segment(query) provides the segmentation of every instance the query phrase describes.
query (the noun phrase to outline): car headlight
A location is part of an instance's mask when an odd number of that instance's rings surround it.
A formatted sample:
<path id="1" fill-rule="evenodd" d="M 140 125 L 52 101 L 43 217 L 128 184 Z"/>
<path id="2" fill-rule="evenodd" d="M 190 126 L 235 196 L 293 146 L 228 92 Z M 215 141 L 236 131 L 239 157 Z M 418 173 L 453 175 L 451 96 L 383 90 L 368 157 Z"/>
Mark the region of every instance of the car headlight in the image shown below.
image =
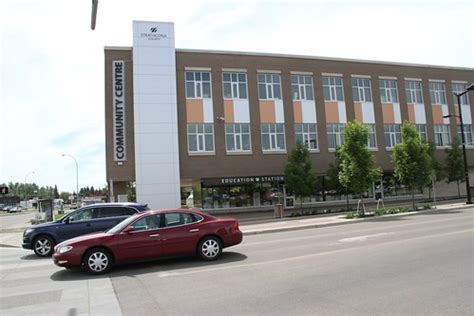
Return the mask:
<path id="1" fill-rule="evenodd" d="M 34 229 L 33 228 L 29 228 L 24 231 L 24 235 L 27 235 L 31 233 L 31 231 L 32 233 Z"/>
<path id="2" fill-rule="evenodd" d="M 65 253 L 71 250 L 72 250 L 73 247 L 71 246 L 64 246 L 60 248 L 59 247 L 59 252 L 60 254 Z"/>

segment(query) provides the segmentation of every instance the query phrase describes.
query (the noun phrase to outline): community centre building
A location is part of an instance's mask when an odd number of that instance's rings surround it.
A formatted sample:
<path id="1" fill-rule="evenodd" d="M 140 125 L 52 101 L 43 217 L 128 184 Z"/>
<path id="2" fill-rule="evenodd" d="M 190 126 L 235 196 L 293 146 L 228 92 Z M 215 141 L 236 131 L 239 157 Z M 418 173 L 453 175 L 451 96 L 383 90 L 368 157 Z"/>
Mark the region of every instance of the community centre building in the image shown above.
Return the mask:
<path id="1" fill-rule="evenodd" d="M 452 93 L 465 91 L 468 84 L 474 82 L 474 69 L 470 68 L 264 53 L 175 49 L 174 23 L 133 21 L 133 47 L 105 47 L 105 110 L 106 174 L 112 200 L 125 200 L 129 184 L 135 187 L 137 201 L 147 203 L 152 207 L 177 207 L 188 203 L 207 209 L 243 207 L 267 208 L 273 204 L 283 202 L 289 207 L 294 204 L 294 197 L 285 187 L 284 171 L 289 155 L 298 140 L 308 145 L 314 170 L 318 176 L 318 185 L 313 196 L 304 201 L 314 203 L 338 198 L 325 175 L 335 159 L 335 149 L 344 142 L 343 132 L 346 122 L 357 121 L 368 125 L 369 132 L 368 148 L 375 154 L 375 165 L 383 169 L 384 175 L 367 194 L 371 196 L 395 196 L 407 193 L 392 177 L 394 167 L 391 158 L 394 146 L 401 141 L 401 124 L 406 121 L 415 125 L 423 139 L 436 143 L 436 157 L 442 162 L 454 136 L 460 136 L 459 107 Z M 474 93 L 467 93 L 460 99 L 466 139 L 468 163 L 471 177 L 474 181 L 474 164 L 473 115 Z M 444 189 L 437 194 L 457 194 L 457 190 L 443 182 Z"/>

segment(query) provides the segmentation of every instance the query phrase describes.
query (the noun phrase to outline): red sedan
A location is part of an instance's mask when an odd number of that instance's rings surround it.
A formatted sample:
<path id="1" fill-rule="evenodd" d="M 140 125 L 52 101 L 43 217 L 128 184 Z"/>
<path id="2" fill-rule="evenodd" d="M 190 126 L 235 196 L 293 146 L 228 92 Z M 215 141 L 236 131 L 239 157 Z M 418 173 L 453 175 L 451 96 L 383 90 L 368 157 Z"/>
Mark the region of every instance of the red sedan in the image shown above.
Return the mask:
<path id="1" fill-rule="evenodd" d="M 149 260 L 164 257 L 170 257 L 196 254 L 204 260 L 215 260 L 220 256 L 223 248 L 239 244 L 242 240 L 242 233 L 239 228 L 239 222 L 232 218 L 217 218 L 195 210 L 174 209 L 171 210 L 145 211 L 130 217 L 106 232 L 87 235 L 67 240 L 57 245 L 53 257 L 54 263 L 59 266 L 69 268 L 82 267 L 92 274 L 101 274 L 106 272 L 115 264 L 128 262 Z"/>

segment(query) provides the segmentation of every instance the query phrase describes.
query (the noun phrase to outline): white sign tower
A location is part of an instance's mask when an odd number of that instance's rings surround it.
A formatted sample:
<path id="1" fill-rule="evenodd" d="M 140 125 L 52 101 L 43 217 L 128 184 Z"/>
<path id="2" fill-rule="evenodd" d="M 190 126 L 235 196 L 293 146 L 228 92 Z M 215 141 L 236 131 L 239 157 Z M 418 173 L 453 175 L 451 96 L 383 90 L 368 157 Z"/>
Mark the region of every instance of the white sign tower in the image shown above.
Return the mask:
<path id="1" fill-rule="evenodd" d="M 180 183 L 177 108 L 176 85 L 176 69 L 174 31 L 174 23 L 133 21 L 133 79 L 134 101 L 135 166 L 137 202 L 148 203 L 150 208 L 171 208 L 180 207 Z"/>

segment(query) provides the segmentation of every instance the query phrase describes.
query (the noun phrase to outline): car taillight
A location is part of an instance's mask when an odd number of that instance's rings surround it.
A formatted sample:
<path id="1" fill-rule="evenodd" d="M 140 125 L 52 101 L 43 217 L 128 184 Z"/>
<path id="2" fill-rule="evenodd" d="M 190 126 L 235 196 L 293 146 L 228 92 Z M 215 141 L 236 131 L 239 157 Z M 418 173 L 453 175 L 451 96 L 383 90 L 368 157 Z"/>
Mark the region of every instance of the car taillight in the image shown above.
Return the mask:
<path id="1" fill-rule="evenodd" d="M 234 226 L 234 230 L 239 230 L 239 222 L 237 221 L 235 221 Z"/>

